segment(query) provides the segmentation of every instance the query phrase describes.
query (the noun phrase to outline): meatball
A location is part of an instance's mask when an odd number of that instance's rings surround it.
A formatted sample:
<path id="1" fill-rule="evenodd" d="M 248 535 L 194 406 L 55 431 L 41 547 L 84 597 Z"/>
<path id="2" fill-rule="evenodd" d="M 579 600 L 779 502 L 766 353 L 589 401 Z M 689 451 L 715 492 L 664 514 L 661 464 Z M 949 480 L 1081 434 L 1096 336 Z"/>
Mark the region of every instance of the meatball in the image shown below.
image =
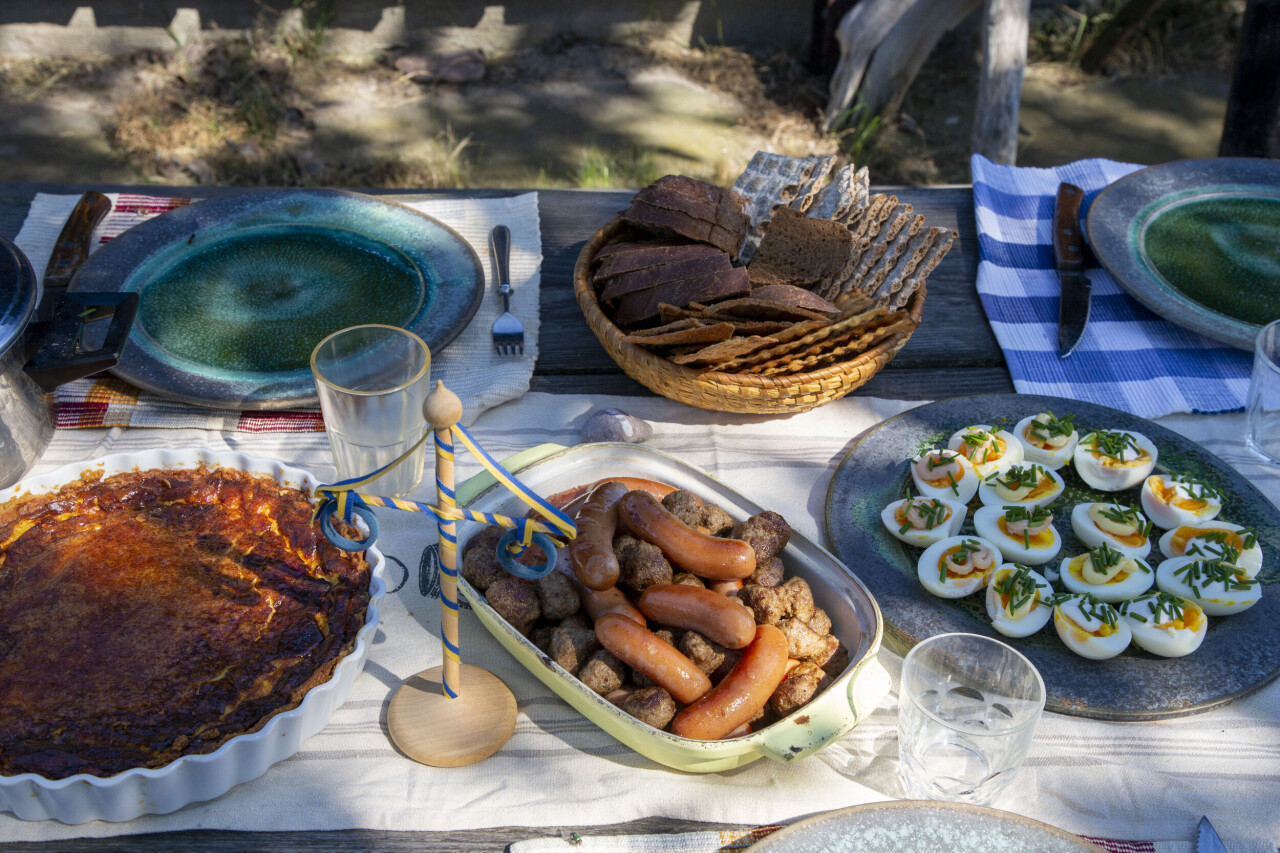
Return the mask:
<path id="1" fill-rule="evenodd" d="M 478 533 L 468 541 L 463 557 L 460 573 L 473 587 L 484 593 L 496 580 L 508 575 L 497 559 L 496 552 L 497 543 L 505 530 L 500 527 L 488 527 Z"/>
<path id="2" fill-rule="evenodd" d="M 685 633 L 678 646 L 679 650 L 689 658 L 701 671 L 709 676 L 719 668 L 725 659 L 725 648 L 707 639 L 700 634 L 690 630 Z"/>
<path id="3" fill-rule="evenodd" d="M 687 572 L 674 573 L 671 583 L 675 584 L 688 585 L 702 588 L 706 588 L 705 582 L 697 576 Z"/>
<path id="4" fill-rule="evenodd" d="M 593 629 L 587 629 L 556 627 L 552 633 L 549 651 L 550 656 L 562 667 L 572 674 L 577 674 L 582 664 L 596 651 L 600 648 L 600 643 Z"/>
<path id="5" fill-rule="evenodd" d="M 800 578 L 793 578 L 776 587 L 767 587 L 751 584 L 745 585 L 738 595 L 739 599 L 753 611 L 758 624 L 776 624 L 782 619 L 795 618 L 807 623 L 814 615 L 816 608 L 812 594 L 807 582 Z"/>
<path id="6" fill-rule="evenodd" d="M 782 619 L 776 624 L 788 641 L 788 656 L 799 660 L 816 662 L 819 666 L 827 661 L 834 653 L 839 641 L 829 635 L 819 634 L 812 629 L 809 624 L 799 619 Z"/>
<path id="7" fill-rule="evenodd" d="M 790 539 L 791 528 L 783 517 L 775 512 L 766 510 L 734 526 L 731 533 L 732 538 L 744 540 L 750 544 L 755 552 L 757 564 L 763 563 L 781 551 Z"/>
<path id="8" fill-rule="evenodd" d="M 494 582 L 486 590 L 486 598 L 495 611 L 514 628 L 522 633 L 527 634 L 542 613 L 535 587 L 530 582 L 505 574 Z"/>
<path id="9" fill-rule="evenodd" d="M 730 530 L 734 524 L 734 520 L 727 512 L 717 505 L 711 503 L 703 504 L 699 514 L 697 526 L 703 527 L 712 535 L 720 535 Z"/>
<path id="10" fill-rule="evenodd" d="M 564 618 L 560 623 L 559 627 L 565 628 L 586 629 L 591 630 L 592 626 L 585 615 L 579 612 L 570 615 Z"/>
<path id="11" fill-rule="evenodd" d="M 537 592 L 543 617 L 549 620 L 558 621 L 578 611 L 580 604 L 580 597 L 566 576 L 554 571 L 534 581 Z"/>
<path id="12" fill-rule="evenodd" d="M 549 651 L 552 633 L 555 630 L 553 626 L 544 625 L 534 629 L 530 635 L 531 642 L 539 649 L 545 653 Z"/>
<path id="13" fill-rule="evenodd" d="M 828 614 L 822 608 L 815 608 L 814 614 L 808 621 L 811 628 L 817 633 L 823 635 L 831 633 L 832 627 L 832 623 Z"/>
<path id="14" fill-rule="evenodd" d="M 652 686 L 638 689 L 622 700 L 620 707 L 630 715 L 658 729 L 665 729 L 676 713 L 676 704 L 668 692 L 660 687 Z"/>
<path id="15" fill-rule="evenodd" d="M 621 567 L 620 580 L 635 591 L 640 592 L 651 585 L 671 582 L 673 575 L 672 567 L 658 547 L 648 542 L 637 542 L 636 546 L 629 551 L 626 561 Z"/>
<path id="16" fill-rule="evenodd" d="M 829 679 L 821 668 L 810 662 L 802 662 L 796 666 L 776 689 L 769 699 L 768 708 L 780 717 L 784 717 L 803 705 L 807 704 Z"/>
<path id="17" fill-rule="evenodd" d="M 847 667 L 850 661 L 850 656 L 848 648 L 841 643 L 837 641 L 830 657 L 824 661 L 814 661 L 830 676 L 834 678 L 840 675 Z"/>
<path id="18" fill-rule="evenodd" d="M 582 683 L 601 695 L 605 695 L 622 687 L 626 676 L 625 667 L 618 659 L 606 650 L 600 648 L 580 668 L 577 674 Z"/>
<path id="19" fill-rule="evenodd" d="M 641 541 L 627 533 L 621 533 L 613 540 L 613 548 L 615 556 L 620 566 L 625 563 L 629 554 Z"/>
<path id="20" fill-rule="evenodd" d="M 699 526 L 702 507 L 700 499 L 691 492 L 682 489 L 673 491 L 664 497 L 661 502 L 664 507 L 688 526 L 695 528 Z"/>
<path id="21" fill-rule="evenodd" d="M 784 581 L 784 571 L 781 559 L 775 556 L 757 564 L 757 568 L 747 580 L 746 583 L 767 587 L 776 587 Z"/>

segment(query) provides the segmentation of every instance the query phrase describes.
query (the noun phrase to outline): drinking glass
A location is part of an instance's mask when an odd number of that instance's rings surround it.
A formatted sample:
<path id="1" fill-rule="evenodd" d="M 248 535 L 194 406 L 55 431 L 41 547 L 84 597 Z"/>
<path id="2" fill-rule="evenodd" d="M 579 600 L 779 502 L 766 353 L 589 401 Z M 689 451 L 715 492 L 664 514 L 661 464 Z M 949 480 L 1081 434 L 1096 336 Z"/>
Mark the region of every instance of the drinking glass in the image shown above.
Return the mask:
<path id="1" fill-rule="evenodd" d="M 1260 330 L 1255 342 L 1254 359 L 1246 407 L 1247 416 L 1246 443 L 1254 451 L 1273 464 L 1280 464 L 1280 319 L 1267 325 Z"/>
<path id="2" fill-rule="evenodd" d="M 904 660 L 899 701 L 899 758 L 909 797 L 990 805 L 1013 780 L 1027 753 L 1046 698 L 1043 680 L 1034 666 L 1022 655 L 1002 642 L 978 635 L 957 633 L 934 636 L 916 645 Z"/>
<path id="3" fill-rule="evenodd" d="M 421 409 L 429 390 L 430 352 L 424 341 L 412 332 L 393 326 L 371 324 L 349 327 L 329 335 L 316 346 L 310 361 L 338 477 L 344 480 L 369 474 L 403 454 L 429 430 Z M 425 442 L 406 459 L 370 484 L 369 493 L 401 497 L 414 489 L 423 475 Z"/>

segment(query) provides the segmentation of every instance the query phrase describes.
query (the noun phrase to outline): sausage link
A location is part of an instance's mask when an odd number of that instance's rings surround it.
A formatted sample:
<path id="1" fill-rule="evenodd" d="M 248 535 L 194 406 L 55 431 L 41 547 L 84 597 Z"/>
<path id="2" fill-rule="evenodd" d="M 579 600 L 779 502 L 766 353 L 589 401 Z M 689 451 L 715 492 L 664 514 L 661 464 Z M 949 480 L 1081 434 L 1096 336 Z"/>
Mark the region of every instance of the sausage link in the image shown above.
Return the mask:
<path id="1" fill-rule="evenodd" d="M 755 553 L 746 541 L 718 538 L 691 528 L 664 507 L 651 495 L 642 491 L 630 491 L 619 500 L 617 506 L 619 519 L 632 534 L 659 547 L 672 564 L 701 577 L 718 580 L 748 578 L 755 571 Z"/>
<path id="2" fill-rule="evenodd" d="M 713 590 L 679 584 L 656 584 L 645 589 L 639 600 L 639 610 L 651 620 L 660 624 L 696 631 L 712 641 L 728 648 L 738 649 L 748 646 L 755 637 L 755 622 L 753 614 L 735 598 L 730 598 Z"/>
<path id="3" fill-rule="evenodd" d="M 604 648 L 625 663 L 636 669 L 657 685 L 667 690 L 676 701 L 685 704 L 693 702 L 711 689 L 711 682 L 704 673 L 683 654 L 648 629 L 616 613 L 605 613 L 595 624 L 596 635 Z"/>
<path id="4" fill-rule="evenodd" d="M 723 738 L 753 718 L 763 707 L 782 680 L 787 664 L 787 640 L 780 630 L 770 625 L 758 625 L 754 640 L 743 652 L 738 662 L 725 678 L 701 698 L 684 709 L 673 721 L 671 731 L 678 736 L 699 740 L 717 740 Z"/>
<path id="5" fill-rule="evenodd" d="M 744 585 L 743 579 L 733 579 L 712 581 L 708 586 L 708 588 L 724 596 L 731 596 L 736 597 L 736 593 L 742 589 Z"/>
<path id="6" fill-rule="evenodd" d="M 612 544 L 618 521 L 616 506 L 620 498 L 629 493 L 627 485 L 610 480 L 595 487 L 577 512 L 577 534 L 568 547 L 574 574 L 584 586 L 594 590 L 608 589 L 616 584 L 619 573 L 619 565 Z"/>
<path id="7" fill-rule="evenodd" d="M 603 590 L 592 590 L 575 581 L 575 586 L 578 590 L 582 606 L 593 623 L 608 613 L 614 613 L 625 617 L 642 626 L 648 625 L 645 617 L 616 586 Z"/>
<path id="8" fill-rule="evenodd" d="M 614 477 L 607 480 L 597 481 L 596 485 L 611 481 L 620 482 L 627 486 L 629 490 L 638 490 L 646 492 L 652 495 L 660 501 L 676 489 L 673 486 L 656 481 L 641 478 L 623 477 Z"/>

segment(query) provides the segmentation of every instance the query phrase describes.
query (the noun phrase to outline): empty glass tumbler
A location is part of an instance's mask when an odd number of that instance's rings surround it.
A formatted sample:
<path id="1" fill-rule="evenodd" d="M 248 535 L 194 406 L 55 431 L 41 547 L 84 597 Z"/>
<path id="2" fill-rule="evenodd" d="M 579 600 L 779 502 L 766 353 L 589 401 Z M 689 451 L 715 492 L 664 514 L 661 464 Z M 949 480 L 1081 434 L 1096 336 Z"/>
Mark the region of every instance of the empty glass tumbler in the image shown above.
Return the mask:
<path id="1" fill-rule="evenodd" d="M 904 661 L 899 699 L 899 758 L 909 797 L 989 805 L 1009 786 L 1025 758 L 1045 703 L 1045 688 L 1040 674 L 1024 656 L 998 640 L 971 634 L 944 634 L 922 641 L 911 650 Z"/>
<path id="2" fill-rule="evenodd" d="M 311 365 L 338 476 L 343 480 L 366 475 L 399 458 L 429 430 L 421 410 L 429 389 L 430 351 L 419 336 L 398 327 L 371 324 L 352 327 L 333 333 L 320 342 L 312 353 Z M 369 485 L 365 492 L 387 496 L 404 496 L 417 486 L 422 476 L 425 456 L 425 441 L 408 457 Z"/>
<path id="3" fill-rule="evenodd" d="M 1280 320 L 1271 323 L 1261 329 L 1256 339 L 1251 380 L 1246 406 L 1247 420 L 1246 441 L 1250 448 L 1274 464 L 1280 464 Z"/>

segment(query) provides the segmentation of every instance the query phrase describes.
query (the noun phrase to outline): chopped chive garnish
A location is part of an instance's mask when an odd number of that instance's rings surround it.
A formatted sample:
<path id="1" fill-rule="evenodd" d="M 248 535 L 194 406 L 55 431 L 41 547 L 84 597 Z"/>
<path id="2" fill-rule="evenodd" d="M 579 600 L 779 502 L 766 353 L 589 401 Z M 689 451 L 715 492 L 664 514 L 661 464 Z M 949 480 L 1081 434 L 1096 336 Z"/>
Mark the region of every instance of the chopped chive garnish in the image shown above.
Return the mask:
<path id="1" fill-rule="evenodd" d="M 1140 457 L 1143 453 L 1134 436 L 1128 432 L 1118 431 L 1097 430 L 1090 433 L 1082 440 L 1082 444 L 1091 449 L 1095 455 L 1109 457 L 1120 461 L 1124 461 L 1126 451 L 1133 450 L 1135 457 Z"/>
<path id="2" fill-rule="evenodd" d="M 1069 415 L 1063 418 L 1058 418 L 1050 411 L 1037 416 L 1028 427 L 1028 431 L 1031 436 L 1043 442 L 1047 442 L 1049 438 L 1061 436 L 1070 436 L 1075 430 L 1073 421 L 1075 416 Z"/>

